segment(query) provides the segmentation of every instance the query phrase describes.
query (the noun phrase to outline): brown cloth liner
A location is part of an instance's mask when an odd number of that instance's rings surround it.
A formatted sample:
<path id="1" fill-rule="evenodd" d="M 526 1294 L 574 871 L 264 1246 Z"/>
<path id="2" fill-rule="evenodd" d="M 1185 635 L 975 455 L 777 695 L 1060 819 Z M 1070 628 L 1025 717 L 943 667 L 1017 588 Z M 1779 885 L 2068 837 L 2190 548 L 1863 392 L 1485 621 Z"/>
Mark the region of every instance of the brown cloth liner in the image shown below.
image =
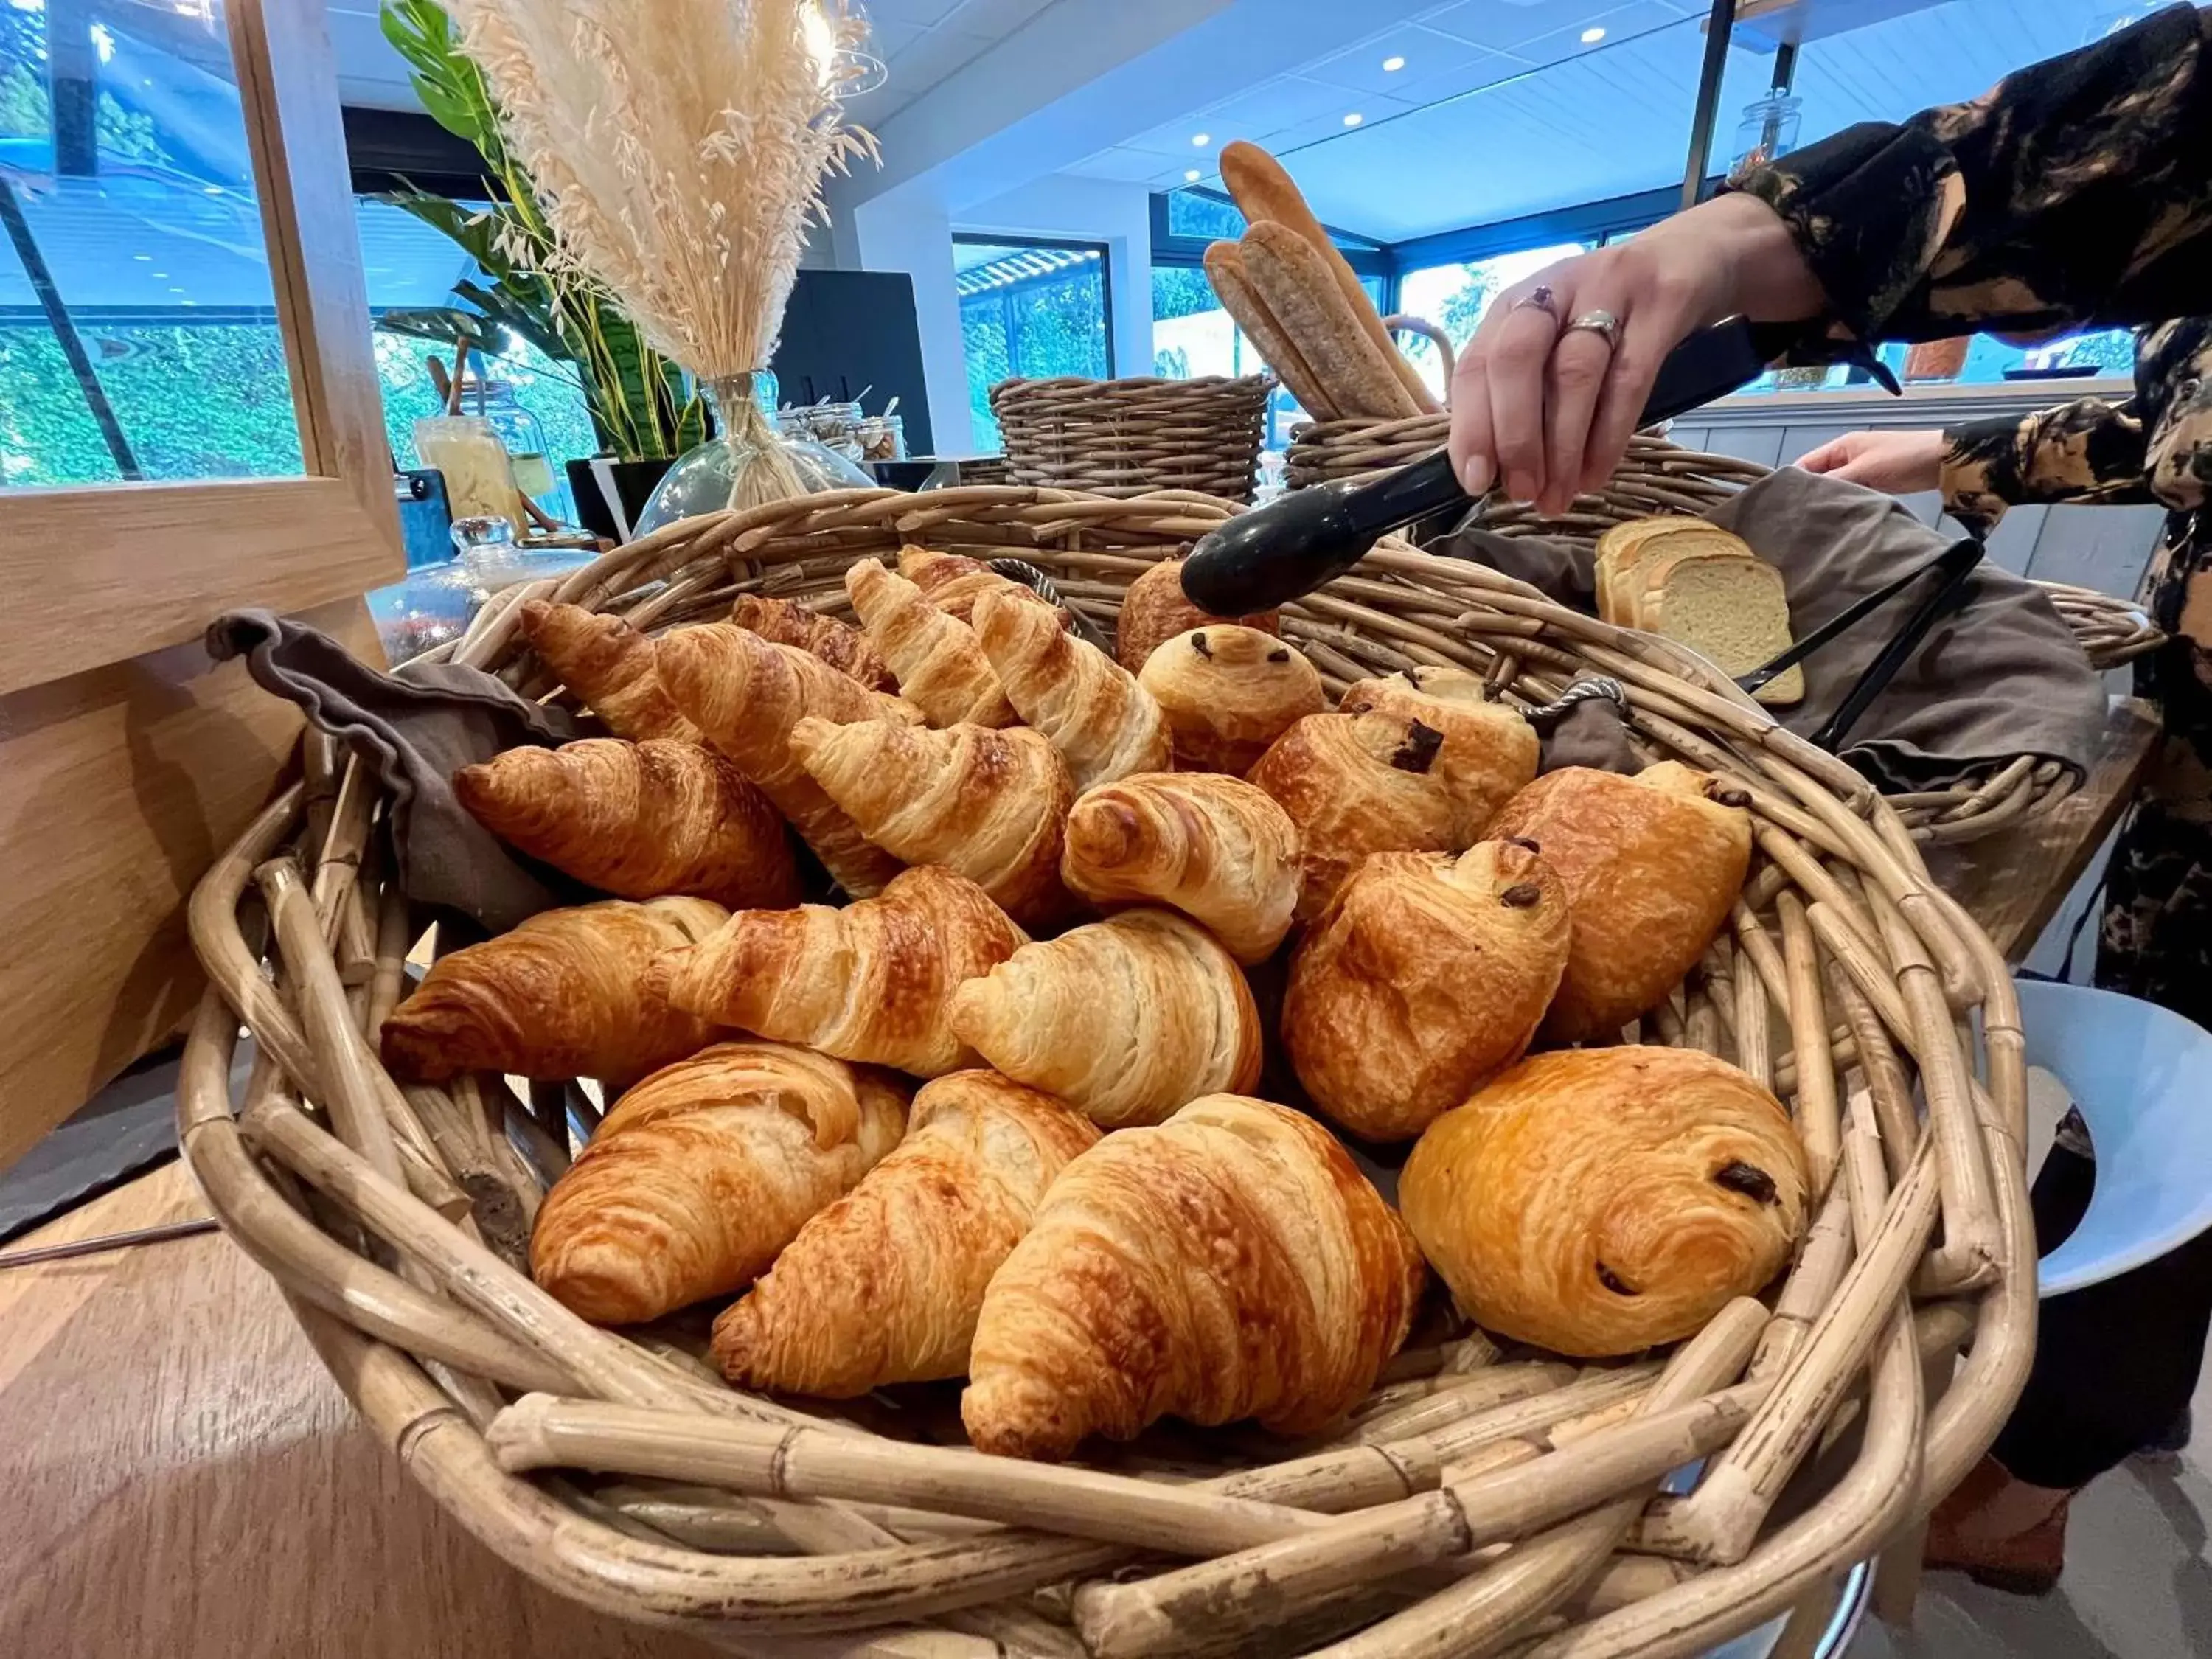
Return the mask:
<path id="1" fill-rule="evenodd" d="M 339 740 L 375 773 L 386 795 L 402 888 L 411 900 L 495 933 L 505 932 L 541 910 L 596 896 L 540 866 L 520 860 L 461 806 L 450 785 L 454 771 L 520 745 L 556 746 L 583 735 L 566 709 L 532 702 L 489 674 L 465 665 L 414 663 L 397 677 L 370 667 L 325 633 L 264 610 L 241 610 L 221 615 L 207 629 L 207 649 L 219 661 L 242 655 L 257 684 L 299 705 L 312 725 Z"/>
<path id="2" fill-rule="evenodd" d="M 1887 793 L 1948 788 L 1986 775 L 2025 754 L 2059 762 L 2078 780 L 2084 775 L 2107 708 L 2104 682 L 2045 595 L 2026 580 L 1985 562 L 1970 577 L 1964 607 L 1938 623 L 1848 733 L 1840 757 Z M 1705 515 L 1783 571 L 1794 635 L 1802 638 L 1863 595 L 1936 558 L 1954 539 L 1919 522 L 1902 503 L 1877 491 L 1791 467 L 1777 470 Z M 1771 710 L 1789 730 L 1808 738 L 1828 720 L 1870 662 L 1936 585 L 1934 577 L 1915 585 L 1803 662 L 1808 693 L 1798 705 Z M 1556 600 L 1595 613 L 1592 555 L 1567 544 L 1463 527 L 1429 544 L 1431 553 L 1475 559 L 1537 586 Z M 1545 764 L 1606 764 L 1584 754 L 1603 751 L 1589 730 L 1602 714 L 1583 717 L 1574 758 L 1556 760 L 1547 744 Z"/>

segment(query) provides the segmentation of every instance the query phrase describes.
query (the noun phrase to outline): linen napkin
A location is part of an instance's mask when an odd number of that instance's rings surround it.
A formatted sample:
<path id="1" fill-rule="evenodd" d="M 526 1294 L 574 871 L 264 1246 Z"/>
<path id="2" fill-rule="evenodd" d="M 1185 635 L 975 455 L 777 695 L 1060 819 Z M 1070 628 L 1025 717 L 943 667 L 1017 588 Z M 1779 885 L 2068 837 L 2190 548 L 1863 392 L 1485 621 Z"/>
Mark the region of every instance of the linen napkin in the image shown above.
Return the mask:
<path id="1" fill-rule="evenodd" d="M 1887 793 L 1945 788 L 1985 775 L 2023 754 L 2056 761 L 2081 778 L 2106 716 L 2104 683 L 2045 593 L 2027 580 L 1984 561 L 1968 579 L 1963 605 L 1938 623 L 1846 736 L 1840 757 Z M 1794 635 L 1802 638 L 1861 597 L 1936 558 L 1954 539 L 1919 522 L 1900 501 L 1863 487 L 1785 467 L 1750 485 L 1706 515 L 1783 572 Z M 1909 589 L 1803 662 L 1807 694 L 1797 705 L 1771 710 L 1788 730 L 1808 737 L 1829 720 L 1869 663 L 1935 586 L 1933 577 Z M 1433 554 L 1474 558 L 1536 586 L 1557 600 L 1594 613 L 1593 555 L 1571 545 L 1530 538 L 1506 538 L 1465 526 L 1429 545 Z"/>
<path id="2" fill-rule="evenodd" d="M 208 628 L 207 648 L 218 661 L 242 656 L 257 684 L 301 706 L 310 723 L 343 742 L 374 775 L 386 792 L 399 879 L 410 900 L 472 922 L 489 933 L 506 932 L 538 911 L 593 897 L 543 866 L 521 860 L 461 806 L 450 783 L 454 771 L 520 744 L 555 746 L 581 735 L 567 710 L 532 702 L 482 670 L 451 664 L 410 665 L 403 675 L 386 674 L 363 663 L 327 634 L 263 609 L 224 613 Z"/>

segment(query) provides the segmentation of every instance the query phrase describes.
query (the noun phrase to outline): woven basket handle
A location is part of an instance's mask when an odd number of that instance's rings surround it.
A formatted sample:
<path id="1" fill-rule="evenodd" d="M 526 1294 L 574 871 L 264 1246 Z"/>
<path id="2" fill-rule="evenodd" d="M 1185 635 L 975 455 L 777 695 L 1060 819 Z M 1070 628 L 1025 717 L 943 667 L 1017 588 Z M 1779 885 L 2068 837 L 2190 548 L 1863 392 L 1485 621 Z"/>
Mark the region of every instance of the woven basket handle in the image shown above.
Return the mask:
<path id="1" fill-rule="evenodd" d="M 1434 345 L 1440 356 L 1442 365 L 1442 380 L 1447 403 L 1455 361 L 1455 349 L 1449 337 L 1441 327 L 1421 318 L 1402 313 L 1395 313 L 1382 319 L 1384 327 L 1389 332 L 1410 332 L 1424 336 Z"/>

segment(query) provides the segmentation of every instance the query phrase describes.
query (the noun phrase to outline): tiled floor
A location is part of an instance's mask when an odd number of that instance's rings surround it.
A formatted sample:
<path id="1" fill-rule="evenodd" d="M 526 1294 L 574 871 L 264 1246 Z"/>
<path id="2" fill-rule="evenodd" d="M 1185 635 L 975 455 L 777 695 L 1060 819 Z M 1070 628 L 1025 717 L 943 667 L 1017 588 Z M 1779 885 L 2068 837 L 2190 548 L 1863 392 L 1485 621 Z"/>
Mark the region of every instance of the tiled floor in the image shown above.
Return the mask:
<path id="1" fill-rule="evenodd" d="M 2212 1380 L 2200 1385 L 2194 1410 L 2203 1438 L 2177 1462 L 2132 1461 L 2094 1483 L 2071 1507 L 2067 1571 L 2057 1593 L 2038 1601 L 2000 1595 L 1952 1574 L 1930 1574 L 1924 1583 L 1913 1632 L 1894 1633 L 1870 1622 L 1850 1650 L 1850 1659 L 2192 1659 L 2212 1652 Z"/>

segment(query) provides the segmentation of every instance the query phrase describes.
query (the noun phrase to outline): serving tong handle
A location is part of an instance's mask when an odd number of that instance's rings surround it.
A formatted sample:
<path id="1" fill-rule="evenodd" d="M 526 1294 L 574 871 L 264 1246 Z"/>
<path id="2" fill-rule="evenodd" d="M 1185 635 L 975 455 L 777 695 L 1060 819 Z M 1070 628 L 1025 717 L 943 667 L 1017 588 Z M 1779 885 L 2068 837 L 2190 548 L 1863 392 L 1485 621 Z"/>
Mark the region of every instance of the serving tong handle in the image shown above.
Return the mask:
<path id="1" fill-rule="evenodd" d="M 1809 739 L 1816 746 L 1833 753 L 1861 716 L 1907 661 L 1937 621 L 1964 602 L 1967 579 L 1985 555 L 1981 538 L 1970 535 L 1958 540 L 1935 558 L 1853 602 L 1842 611 L 1758 668 L 1736 679 L 1738 689 L 1753 693 L 1837 639 L 1931 572 L 1937 574 L 1937 583 L 1860 676 L 1832 716 Z"/>

